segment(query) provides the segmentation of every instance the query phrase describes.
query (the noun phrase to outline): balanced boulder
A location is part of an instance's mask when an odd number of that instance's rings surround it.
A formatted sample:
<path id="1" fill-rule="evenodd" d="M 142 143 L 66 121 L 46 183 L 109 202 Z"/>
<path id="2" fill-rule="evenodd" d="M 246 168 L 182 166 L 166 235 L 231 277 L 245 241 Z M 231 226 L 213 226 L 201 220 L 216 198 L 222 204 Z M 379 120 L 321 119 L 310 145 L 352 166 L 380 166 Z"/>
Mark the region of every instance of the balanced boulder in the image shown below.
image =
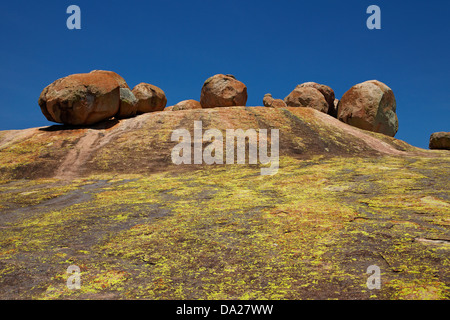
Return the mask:
<path id="1" fill-rule="evenodd" d="M 328 113 L 329 106 L 323 94 L 317 89 L 313 87 L 308 86 L 304 86 L 298 85 L 284 100 L 284 101 L 288 107 L 309 107 L 325 113 Z"/>
<path id="2" fill-rule="evenodd" d="M 429 148 L 432 149 L 443 149 L 450 150 L 450 132 L 436 132 L 431 135 L 429 144 Z"/>
<path id="3" fill-rule="evenodd" d="M 245 106 L 247 99 L 247 88 L 243 83 L 239 81 L 232 75 L 217 74 L 206 80 L 202 88 L 201 93 L 200 103 L 203 108 L 226 107 L 235 106 Z"/>
<path id="4" fill-rule="evenodd" d="M 186 110 L 197 109 L 201 109 L 202 107 L 200 103 L 200 102 L 191 99 L 190 100 L 186 100 L 178 102 L 177 104 L 173 106 L 171 110 L 173 111 Z"/>
<path id="5" fill-rule="evenodd" d="M 265 94 L 265 95 L 263 99 L 263 104 L 265 107 L 274 108 L 286 108 L 287 106 L 285 102 L 281 99 L 274 99 L 270 93 Z"/>
<path id="6" fill-rule="evenodd" d="M 120 87 L 118 81 L 110 75 L 100 72 L 92 72 L 94 73 L 74 74 L 57 80 L 45 88 L 40 95 L 38 102 L 42 112 L 49 121 L 71 125 L 90 125 L 110 118 L 116 115 L 119 110 L 120 100 Z"/>
<path id="7" fill-rule="evenodd" d="M 116 118 L 122 119 L 123 118 L 127 118 L 135 116 L 137 112 L 137 104 L 138 100 L 137 99 L 129 88 L 120 88 L 120 104 L 118 113 L 116 114 Z"/>
<path id="8" fill-rule="evenodd" d="M 398 130 L 398 119 L 396 113 L 396 101 L 393 91 L 386 85 L 376 80 L 371 80 L 356 85 L 344 94 L 339 103 L 338 115 L 338 119 L 350 125 L 366 130 L 385 134 L 394 137 Z"/>
<path id="9" fill-rule="evenodd" d="M 137 114 L 147 113 L 148 112 L 163 111 L 166 105 L 167 101 L 164 91 L 157 87 L 153 85 L 145 83 L 141 83 L 133 88 L 132 92 L 137 99 Z"/>

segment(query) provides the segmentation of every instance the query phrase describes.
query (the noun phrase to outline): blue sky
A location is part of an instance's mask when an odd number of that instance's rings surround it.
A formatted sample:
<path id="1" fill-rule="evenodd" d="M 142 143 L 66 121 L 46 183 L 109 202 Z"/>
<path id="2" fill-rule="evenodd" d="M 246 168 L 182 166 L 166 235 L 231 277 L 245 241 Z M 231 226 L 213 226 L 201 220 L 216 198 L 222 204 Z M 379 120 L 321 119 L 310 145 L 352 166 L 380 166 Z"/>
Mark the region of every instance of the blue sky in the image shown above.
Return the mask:
<path id="1" fill-rule="evenodd" d="M 202 84 L 208 77 L 218 73 L 233 74 L 248 86 L 248 106 L 262 105 L 263 94 L 270 92 L 276 98 L 284 98 L 300 83 L 311 81 L 330 85 L 339 99 L 352 85 L 368 80 L 377 79 L 391 87 L 396 97 L 400 129 L 395 137 L 416 146 L 427 148 L 430 134 L 437 131 L 450 131 L 450 0 L 411 1 L 353 0 L 348 1 L 224 0 L 96 1 L 17 1 L 0 3 L 0 32 L 2 43 L 0 54 L 0 130 L 15 129 L 51 125 L 41 113 L 37 100 L 43 88 L 55 80 L 70 74 L 88 72 L 94 69 L 113 70 L 123 76 L 131 87 L 141 82 L 155 84 L 165 91 L 169 105 L 188 99 L 199 99 Z M 382 30 L 366 29 L 367 7 L 373 3 L 381 8 Z M 81 30 L 68 30 L 66 8 L 74 3 L 81 8 Z"/>

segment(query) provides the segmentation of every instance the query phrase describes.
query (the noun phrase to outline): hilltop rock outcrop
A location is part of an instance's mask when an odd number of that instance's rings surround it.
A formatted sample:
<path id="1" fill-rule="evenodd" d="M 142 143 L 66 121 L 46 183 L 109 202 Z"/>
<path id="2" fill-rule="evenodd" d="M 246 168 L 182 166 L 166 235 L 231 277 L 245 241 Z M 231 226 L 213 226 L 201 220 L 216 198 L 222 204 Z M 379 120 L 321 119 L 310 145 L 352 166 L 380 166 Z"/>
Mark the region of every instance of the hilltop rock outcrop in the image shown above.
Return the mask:
<path id="1" fill-rule="evenodd" d="M 200 101 L 192 100 L 184 100 L 166 109 L 167 99 L 163 90 L 156 86 L 146 83 L 140 83 L 131 90 L 125 80 L 115 72 L 103 70 L 94 70 L 89 73 L 75 74 L 56 80 L 42 91 L 38 101 L 42 112 L 49 121 L 71 125 L 92 125 L 107 119 L 114 117 L 121 119 L 132 117 L 139 114 L 164 110 L 171 111 L 221 107 L 245 106 L 247 101 L 247 87 L 232 75 L 217 74 L 206 80 L 202 87 Z M 336 99 L 334 91 L 328 86 L 312 82 L 308 82 L 298 85 L 284 100 L 274 99 L 270 93 L 266 94 L 263 99 L 263 106 L 270 108 L 308 107 L 330 115 L 349 125 L 362 129 L 384 134 L 393 137 L 398 132 L 398 119 L 396 113 L 396 101 L 392 90 L 386 85 L 376 80 L 371 80 L 356 85 L 346 92 L 340 100 Z"/>
<path id="2" fill-rule="evenodd" d="M 119 110 L 120 100 L 120 86 L 118 81 L 112 76 L 103 72 L 91 72 L 93 73 L 74 74 L 57 80 L 45 88 L 40 95 L 38 102 L 42 112 L 49 121 L 71 125 L 90 125 L 115 116 Z"/>
<path id="3" fill-rule="evenodd" d="M 450 150 L 450 132 L 436 132 L 431 135 L 429 144 L 429 148 L 432 149 L 443 149 Z"/>
<path id="4" fill-rule="evenodd" d="M 247 88 L 244 83 L 239 81 L 232 75 L 217 74 L 207 79 L 203 85 L 201 92 L 200 105 L 201 103 L 202 108 L 226 107 L 237 106 L 245 106 L 247 101 Z"/>
<path id="5" fill-rule="evenodd" d="M 340 100 L 338 112 L 338 119 L 348 124 L 362 129 L 385 134 L 394 137 L 398 130 L 398 119 L 396 113 L 396 101 L 393 91 L 385 84 L 376 80 L 371 80 L 356 85 L 346 92 Z"/>
<path id="6" fill-rule="evenodd" d="M 137 114 L 158 111 L 163 111 L 167 103 L 167 99 L 163 90 L 156 86 L 146 83 L 140 83 L 133 88 L 132 92 L 138 101 L 136 105 L 137 105 Z"/>
<path id="7" fill-rule="evenodd" d="M 263 99 L 263 104 L 265 107 L 276 108 L 286 108 L 287 106 L 285 102 L 281 99 L 274 99 L 270 93 L 266 93 Z"/>

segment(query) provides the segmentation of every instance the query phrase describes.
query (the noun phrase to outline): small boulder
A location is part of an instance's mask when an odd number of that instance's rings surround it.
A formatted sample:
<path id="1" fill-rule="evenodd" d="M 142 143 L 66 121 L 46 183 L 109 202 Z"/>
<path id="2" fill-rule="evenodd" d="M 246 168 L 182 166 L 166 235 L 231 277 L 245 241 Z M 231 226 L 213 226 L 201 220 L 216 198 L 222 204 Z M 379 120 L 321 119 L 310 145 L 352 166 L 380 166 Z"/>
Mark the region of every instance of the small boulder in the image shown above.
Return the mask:
<path id="1" fill-rule="evenodd" d="M 173 106 L 172 111 L 185 110 L 196 109 L 200 109 L 202 108 L 201 103 L 195 100 L 185 100 L 179 102 L 175 105 Z"/>
<path id="2" fill-rule="evenodd" d="M 389 136 L 394 137 L 398 130 L 398 119 L 396 113 L 396 101 L 393 91 L 386 85 L 376 80 L 371 80 L 356 85 L 344 94 L 339 103 L 338 115 L 338 119 L 350 125 L 366 130 L 385 134 Z"/>
<path id="3" fill-rule="evenodd" d="M 137 107 L 137 114 L 147 113 L 148 112 L 163 111 L 166 105 L 167 101 L 164 91 L 157 87 L 153 85 L 145 83 L 141 83 L 133 88 L 132 92 L 138 101 L 136 105 Z"/>
<path id="4" fill-rule="evenodd" d="M 432 149 L 443 149 L 450 150 L 450 132 L 436 132 L 431 135 L 429 144 L 429 148 Z"/>
<path id="5" fill-rule="evenodd" d="M 325 113 L 327 113 L 329 108 L 324 96 L 320 91 L 315 88 L 306 86 L 300 87 L 302 86 L 297 86 L 284 100 L 284 101 L 288 107 L 309 107 Z"/>
<path id="6" fill-rule="evenodd" d="M 206 80 L 202 88 L 201 93 L 200 103 L 203 108 L 226 107 L 237 106 L 245 106 L 247 99 L 247 87 L 241 82 L 237 80 L 234 76 L 230 75 L 217 74 Z"/>
<path id="7" fill-rule="evenodd" d="M 137 112 L 137 104 L 138 100 L 137 99 L 129 88 L 120 88 L 120 103 L 119 112 L 116 114 L 116 118 L 123 119 L 123 118 L 127 118 L 135 116 Z"/>
<path id="8" fill-rule="evenodd" d="M 91 125 L 110 118 L 116 115 L 119 110 L 120 98 L 120 88 L 118 83 L 110 74 L 96 73 L 73 74 L 57 80 L 45 88 L 42 92 L 39 98 L 38 103 L 44 116 L 50 121 L 70 125 Z"/>
<path id="9" fill-rule="evenodd" d="M 263 104 L 265 107 L 274 108 L 286 108 L 287 106 L 285 102 L 281 99 L 274 99 L 270 93 L 265 94 L 265 95 L 263 99 Z"/>

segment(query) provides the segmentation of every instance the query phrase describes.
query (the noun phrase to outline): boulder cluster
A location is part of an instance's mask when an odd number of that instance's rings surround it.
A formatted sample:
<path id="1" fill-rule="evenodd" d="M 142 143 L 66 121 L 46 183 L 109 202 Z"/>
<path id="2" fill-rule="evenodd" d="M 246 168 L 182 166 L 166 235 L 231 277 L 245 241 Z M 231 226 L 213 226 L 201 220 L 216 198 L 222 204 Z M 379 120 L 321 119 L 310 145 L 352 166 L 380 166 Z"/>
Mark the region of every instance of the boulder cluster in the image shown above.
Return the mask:
<path id="1" fill-rule="evenodd" d="M 313 108 L 334 117 L 347 124 L 363 129 L 384 134 L 394 137 L 398 130 L 398 119 L 396 113 L 396 103 L 394 95 L 391 89 L 384 84 L 375 80 L 371 80 L 355 85 L 342 96 L 341 100 L 336 99 L 334 91 L 328 86 L 312 82 L 309 82 L 298 85 L 284 100 L 277 99 L 273 99 L 271 94 L 265 94 L 263 101 L 265 107 L 306 107 Z"/>
<path id="2" fill-rule="evenodd" d="M 43 90 L 38 101 L 42 112 L 49 121 L 71 125 L 90 125 L 114 117 L 118 119 L 128 118 L 140 114 L 164 110 L 167 103 L 167 99 L 163 90 L 151 84 L 145 83 L 138 84 L 131 91 L 125 80 L 113 71 L 95 70 L 88 73 L 71 75 L 55 81 Z M 398 129 L 398 120 L 396 114 L 396 102 L 392 90 L 384 84 L 375 80 L 354 85 L 340 100 L 336 100 L 334 91 L 328 86 L 312 82 L 307 82 L 299 85 L 283 100 L 273 98 L 270 92 L 263 97 L 263 106 L 273 108 L 298 107 L 309 107 L 330 115 L 350 125 L 363 129 L 394 136 Z M 201 90 L 200 101 L 192 100 L 184 100 L 171 107 L 166 108 L 167 111 L 173 111 L 206 108 L 245 106 L 247 101 L 247 87 L 232 75 L 216 74 L 205 81 Z"/>
<path id="3" fill-rule="evenodd" d="M 101 121 L 115 117 L 119 119 L 132 117 L 143 113 L 164 110 L 167 100 L 164 91 L 153 85 L 145 83 L 140 83 L 131 90 L 124 79 L 114 71 L 94 70 L 89 73 L 75 74 L 56 80 L 42 91 L 38 103 L 44 116 L 50 121 L 70 125 L 91 125 Z"/>
<path id="4" fill-rule="evenodd" d="M 163 111 L 172 111 L 221 107 L 246 106 L 247 98 L 247 87 L 232 75 L 217 74 L 207 79 L 204 83 L 201 90 L 200 101 L 192 100 L 185 100 L 166 108 L 167 99 L 163 90 L 151 84 L 141 83 L 131 89 L 123 78 L 113 71 L 94 70 L 89 73 L 75 74 L 56 80 L 45 88 L 40 95 L 38 102 L 42 112 L 49 121 L 71 125 L 91 125 L 101 121 L 113 118 L 122 119 L 149 112 Z M 345 123 L 362 129 L 380 133 L 393 137 L 398 132 L 398 119 L 396 113 L 396 101 L 393 91 L 386 85 L 376 80 L 372 80 L 355 85 L 346 92 L 340 100 L 336 99 L 334 91 L 328 86 L 312 82 L 300 84 L 287 96 L 283 100 L 274 98 L 268 92 L 263 98 L 263 106 L 270 108 L 303 107 L 312 108 L 336 118 Z M 440 132 L 432 135 L 430 139 L 430 149 L 450 149 L 450 133 Z"/>

